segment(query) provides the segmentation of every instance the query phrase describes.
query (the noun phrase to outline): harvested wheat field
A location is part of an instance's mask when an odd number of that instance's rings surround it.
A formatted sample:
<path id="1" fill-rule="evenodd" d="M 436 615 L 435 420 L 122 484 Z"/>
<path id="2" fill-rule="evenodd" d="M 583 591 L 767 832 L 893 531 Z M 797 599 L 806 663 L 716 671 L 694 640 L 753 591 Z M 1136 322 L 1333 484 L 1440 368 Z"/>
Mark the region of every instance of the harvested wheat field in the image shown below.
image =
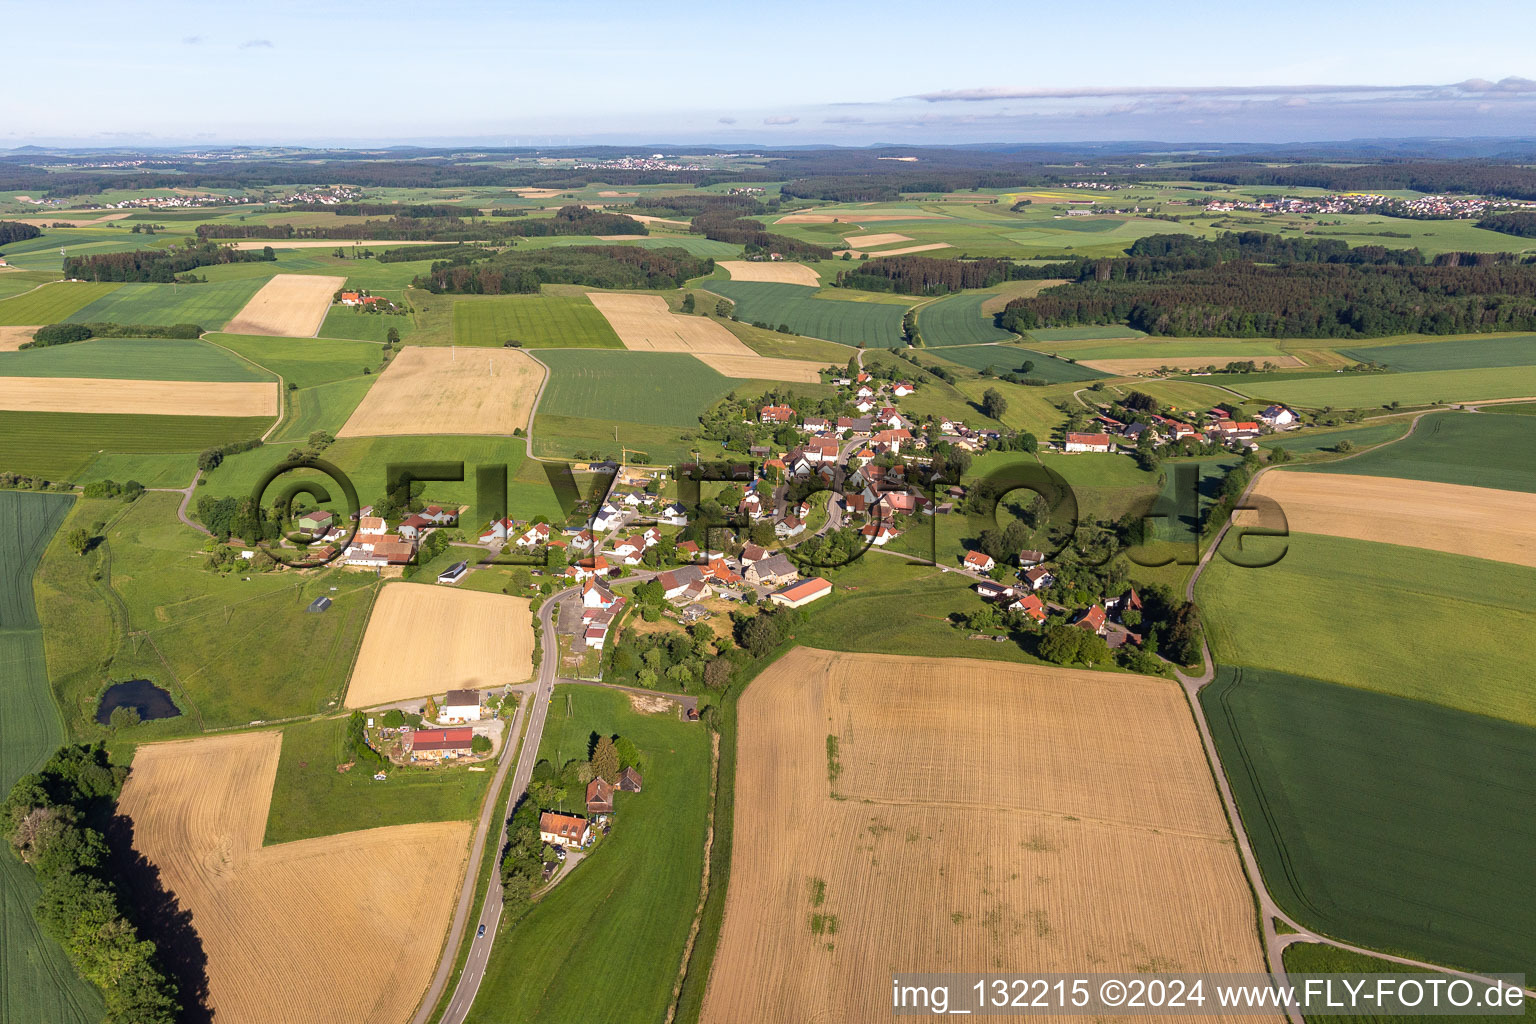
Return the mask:
<path id="1" fill-rule="evenodd" d="M 0 409 L 11 411 L 40 411 L 86 413 L 111 413 L 230 417 L 276 416 L 278 412 L 278 391 L 276 382 L 213 382 L 44 377 L 0 377 Z"/>
<path id="2" fill-rule="evenodd" d="M 790 284 L 819 287 L 820 279 L 814 269 L 803 264 L 786 262 L 754 261 L 716 261 L 716 266 L 726 269 L 732 280 Z"/>
<path id="3" fill-rule="evenodd" d="M 688 353 L 725 376 L 746 379 L 764 379 L 791 382 L 817 383 L 822 363 L 772 358 L 759 355 L 718 323 L 706 317 L 672 313 L 660 296 L 609 292 L 588 292 L 587 296 L 609 322 L 627 350 Z"/>
<path id="4" fill-rule="evenodd" d="M 339 431 L 338 437 L 449 434 L 509 435 L 527 426 L 545 370 L 541 365 L 521 350 L 500 348 L 453 348 L 409 346 L 400 350 Z"/>
<path id="5" fill-rule="evenodd" d="M 1536 494 L 1377 476 L 1272 471 L 1262 474 L 1252 493 L 1271 498 L 1282 508 L 1290 531 L 1344 537 L 1434 550 L 1536 567 Z"/>
<path id="6" fill-rule="evenodd" d="M 0 326 L 0 352 L 15 351 L 23 344 L 31 340 L 34 332 L 38 330 L 41 325 L 32 326 Z"/>
<path id="7" fill-rule="evenodd" d="M 1201 357 L 1164 357 L 1113 358 L 1100 360 L 1078 359 L 1081 365 L 1100 370 L 1113 375 L 1133 375 L 1157 370 L 1165 366 L 1178 369 L 1199 369 L 1212 364 L 1221 365 L 1242 353 L 1227 352 Z M 1262 362 L 1270 362 L 1279 367 L 1297 367 L 1306 365 L 1293 355 L 1265 356 Z"/>
<path id="8" fill-rule="evenodd" d="M 845 236 L 844 241 L 851 247 L 870 247 L 912 241 L 911 237 L 896 233 L 878 233 L 876 234 L 864 234 Z"/>
<path id="9" fill-rule="evenodd" d="M 120 211 L 91 218 L 53 218 L 49 217 L 11 218 L 17 222 L 39 227 L 61 226 L 74 227 L 86 227 L 98 224 L 126 219 L 132 214 L 128 211 Z"/>
<path id="10" fill-rule="evenodd" d="M 317 333 L 330 307 L 334 295 L 345 283 L 345 277 L 295 274 L 277 274 L 260 289 L 224 328 L 225 333 L 290 337 L 312 337 Z"/>
<path id="11" fill-rule="evenodd" d="M 625 192 L 613 190 L 603 190 L 598 193 L 599 197 L 605 198 L 628 197 L 637 197 L 640 193 L 632 192 Z"/>
<path id="12" fill-rule="evenodd" d="M 681 226 L 685 227 L 689 225 L 689 221 L 664 218 L 656 216 L 627 213 L 625 215 L 636 221 L 648 224 L 655 223 Z"/>
<path id="13" fill-rule="evenodd" d="M 383 587 L 372 612 L 346 695 L 346 707 L 359 708 L 437 693 L 454 688 L 482 689 L 524 682 L 532 675 L 533 624 L 528 600 L 495 593 L 481 593 L 413 583 L 394 583 Z"/>
<path id="14" fill-rule="evenodd" d="M 1263 971 L 1252 898 L 1190 712 L 1180 688 L 1164 679 L 963 660 L 834 653 L 799 648 L 762 673 L 740 700 L 733 853 L 724 923 L 701 1019 L 709 1024 L 876 1020 L 888 1017 L 892 972 L 1082 971 Z"/>
<path id="15" fill-rule="evenodd" d="M 953 219 L 945 215 L 904 213 L 896 214 L 862 214 L 855 211 L 836 214 L 798 213 L 786 215 L 777 219 L 774 224 L 813 224 L 842 223 L 857 224 L 915 220 L 934 220 Z"/>
<path id="16" fill-rule="evenodd" d="M 117 809 L 133 822 L 134 847 L 159 869 L 161 883 L 189 914 L 207 960 L 208 998 L 215 1020 L 237 1024 L 278 1019 L 296 1024 L 405 1022 L 414 1010 L 436 964 L 464 863 L 471 823 L 451 822 L 387 827 L 261 848 L 282 739 L 279 732 L 260 732 L 143 745 L 138 748 Z"/>
<path id="17" fill-rule="evenodd" d="M 888 249 L 876 251 L 848 250 L 855 259 L 867 255 L 872 258 L 895 255 L 901 255 L 953 247 L 948 243 L 937 242 L 911 246 L 895 249 Z"/>

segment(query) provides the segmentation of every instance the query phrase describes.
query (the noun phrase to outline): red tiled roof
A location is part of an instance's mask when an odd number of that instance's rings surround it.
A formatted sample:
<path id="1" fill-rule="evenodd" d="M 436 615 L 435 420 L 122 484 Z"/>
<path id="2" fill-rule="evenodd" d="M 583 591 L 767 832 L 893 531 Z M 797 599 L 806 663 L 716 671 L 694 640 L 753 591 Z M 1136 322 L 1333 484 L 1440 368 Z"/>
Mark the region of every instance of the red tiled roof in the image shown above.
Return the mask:
<path id="1" fill-rule="evenodd" d="M 416 730 L 411 736 L 411 747 L 412 751 L 427 750 L 470 749 L 474 731 L 467 727 L 449 729 Z"/>

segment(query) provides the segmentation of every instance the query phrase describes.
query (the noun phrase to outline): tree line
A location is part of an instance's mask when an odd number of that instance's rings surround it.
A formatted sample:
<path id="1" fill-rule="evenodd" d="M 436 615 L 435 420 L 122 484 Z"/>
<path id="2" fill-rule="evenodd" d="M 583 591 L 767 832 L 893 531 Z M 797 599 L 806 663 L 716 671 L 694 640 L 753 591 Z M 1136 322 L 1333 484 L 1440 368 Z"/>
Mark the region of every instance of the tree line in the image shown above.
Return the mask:
<path id="1" fill-rule="evenodd" d="M 386 220 L 372 220 L 359 224 L 300 226 L 289 224 L 218 223 L 199 225 L 196 230 L 200 238 L 211 239 L 246 238 L 417 241 L 479 241 L 541 236 L 631 234 L 644 235 L 649 233 L 645 225 L 626 216 L 579 206 L 566 206 L 549 218 L 530 218 L 513 222 L 476 220 L 468 221 L 459 216 L 429 217 L 396 216 Z"/>
<path id="2" fill-rule="evenodd" d="M 1476 222 L 1477 227 L 1492 230 L 1519 237 L 1536 237 L 1536 212 L 1517 211 L 1486 216 Z"/>
<path id="3" fill-rule="evenodd" d="M 61 944 L 79 975 L 100 989 L 107 1007 L 107 1024 L 174 1024 L 182 1010 L 177 986 L 163 967 L 156 943 L 142 937 L 127 911 L 135 905 L 123 888 L 123 875 L 109 863 L 112 854 L 105 829 L 112 818 L 128 767 L 111 764 L 103 744 L 60 747 L 40 771 L 23 776 L 13 787 L 0 814 L 0 827 L 15 853 L 32 868 L 43 893 L 34 911 L 44 930 Z"/>
<path id="4" fill-rule="evenodd" d="M 688 279 L 712 273 L 714 260 L 695 256 L 679 248 L 648 249 L 635 246 L 606 246 L 571 246 L 519 252 L 505 252 L 486 262 L 452 261 L 434 264 L 428 274 L 415 278 L 413 285 L 435 293 L 496 294 L 533 294 L 545 283 L 560 283 L 619 289 L 667 289 L 681 287 Z"/>
<path id="5" fill-rule="evenodd" d="M 1360 266 L 1344 264 L 1294 264 L 1275 266 L 1236 261 L 1169 274 L 1152 280 L 1115 279 L 1083 281 L 1046 290 L 1034 297 L 1011 300 L 997 318 L 1000 327 L 1019 332 L 1060 325 L 1125 323 L 1148 334 L 1184 336 L 1354 338 L 1410 333 L 1438 334 L 1536 330 L 1536 264 L 1500 264 L 1477 266 Z"/>
<path id="6" fill-rule="evenodd" d="M 0 246 L 39 237 L 42 233 L 40 229 L 33 225 L 9 221 L 0 221 Z"/>
<path id="7" fill-rule="evenodd" d="M 64 261 L 64 275 L 69 278 L 98 282 L 131 282 L 170 283 L 178 280 L 176 275 L 202 266 L 249 262 L 274 262 L 277 256 L 269 245 L 259 250 L 238 250 L 231 247 L 205 241 L 195 245 L 68 257 Z"/>

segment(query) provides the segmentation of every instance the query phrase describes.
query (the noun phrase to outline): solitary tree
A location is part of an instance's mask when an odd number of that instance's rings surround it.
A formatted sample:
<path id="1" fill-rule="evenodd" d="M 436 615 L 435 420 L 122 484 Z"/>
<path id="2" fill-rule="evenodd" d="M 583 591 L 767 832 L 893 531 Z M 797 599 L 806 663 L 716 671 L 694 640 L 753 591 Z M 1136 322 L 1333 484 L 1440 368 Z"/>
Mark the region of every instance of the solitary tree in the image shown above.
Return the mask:
<path id="1" fill-rule="evenodd" d="M 989 388 L 984 391 L 981 406 L 983 413 L 990 418 L 1000 420 L 1007 410 L 1008 406 L 1007 402 L 1003 395 L 995 389 Z"/>
<path id="2" fill-rule="evenodd" d="M 695 298 L 694 293 L 690 292 L 685 294 L 684 298 L 681 305 L 681 311 L 686 314 L 691 314 L 695 312 Z"/>
<path id="3" fill-rule="evenodd" d="M 595 775 L 611 783 L 617 781 L 620 761 L 616 746 L 611 737 L 603 736 L 598 741 L 591 758 L 591 764 Z"/>
<path id="4" fill-rule="evenodd" d="M 75 528 L 69 535 L 68 542 L 72 550 L 78 555 L 83 555 L 89 546 L 90 540 L 88 533 L 82 528 Z"/>

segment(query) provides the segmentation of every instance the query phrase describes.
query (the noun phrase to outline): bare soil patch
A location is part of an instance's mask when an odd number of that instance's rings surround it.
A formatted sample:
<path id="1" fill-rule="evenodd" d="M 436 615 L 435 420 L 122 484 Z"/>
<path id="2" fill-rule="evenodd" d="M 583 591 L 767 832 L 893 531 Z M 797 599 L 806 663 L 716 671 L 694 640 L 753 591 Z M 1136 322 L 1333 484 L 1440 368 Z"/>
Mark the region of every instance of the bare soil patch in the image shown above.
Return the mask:
<path id="1" fill-rule="evenodd" d="M 1261 477 L 1253 492 L 1279 503 L 1290 531 L 1343 537 L 1434 550 L 1536 567 L 1536 497 L 1528 493 L 1406 479 L 1358 475 L 1271 471 Z"/>
<path id="2" fill-rule="evenodd" d="M 162 883 L 188 912 L 207 958 L 210 1004 L 218 1021 L 282 1020 L 302 1024 L 391 1024 L 408 1020 L 430 978 L 447 928 L 471 830 L 469 821 L 387 827 L 262 848 L 262 842 L 281 744 L 279 732 L 260 732 L 140 745 L 118 809 L 133 822 L 134 847 L 158 868 Z"/>
<path id="3" fill-rule="evenodd" d="M 802 285 L 819 288 L 821 281 L 814 269 L 804 264 L 785 262 L 749 261 L 716 261 L 716 265 L 727 270 L 732 280 Z"/>
<path id="4" fill-rule="evenodd" d="M 276 382 L 212 382 L 43 377 L 0 377 L 0 409 L 15 411 L 42 411 L 88 413 L 114 413 L 233 417 L 277 416 L 278 394 Z"/>
<path id="5" fill-rule="evenodd" d="M 522 350 L 499 348 L 455 348 L 409 346 L 400 350 L 349 418 L 337 436 L 389 436 L 443 434 L 509 435 L 527 426 L 544 372 L 543 367 Z"/>
<path id="6" fill-rule="evenodd" d="M 334 293 L 345 284 L 345 277 L 295 274 L 278 274 L 265 284 L 224 328 L 226 333 L 288 337 L 312 337 L 317 333 L 330 307 Z"/>
<path id="7" fill-rule="evenodd" d="M 1169 680 L 961 660 L 842 654 L 797 648 L 765 671 L 740 700 L 733 859 L 722 934 L 701 1016 L 705 1022 L 865 1021 L 888 1017 L 893 971 L 976 972 L 1012 970 L 1022 963 L 1037 971 L 1220 971 L 1263 971 L 1252 900 L 1186 701 Z"/>
<path id="8" fill-rule="evenodd" d="M 33 326 L 0 326 L 0 352 L 18 350 L 22 344 L 31 341 L 34 332 L 44 325 L 35 325 Z"/>
<path id="9" fill-rule="evenodd" d="M 632 709 L 639 713 L 650 714 L 675 712 L 677 707 L 676 703 L 666 698 L 629 693 L 627 694 Z"/>
<path id="10" fill-rule="evenodd" d="M 532 673 L 533 625 L 528 599 L 414 583 L 397 583 L 384 586 L 375 604 L 349 684 L 345 704 L 351 708 L 367 707 L 459 688 L 485 689 L 524 682 Z"/>

